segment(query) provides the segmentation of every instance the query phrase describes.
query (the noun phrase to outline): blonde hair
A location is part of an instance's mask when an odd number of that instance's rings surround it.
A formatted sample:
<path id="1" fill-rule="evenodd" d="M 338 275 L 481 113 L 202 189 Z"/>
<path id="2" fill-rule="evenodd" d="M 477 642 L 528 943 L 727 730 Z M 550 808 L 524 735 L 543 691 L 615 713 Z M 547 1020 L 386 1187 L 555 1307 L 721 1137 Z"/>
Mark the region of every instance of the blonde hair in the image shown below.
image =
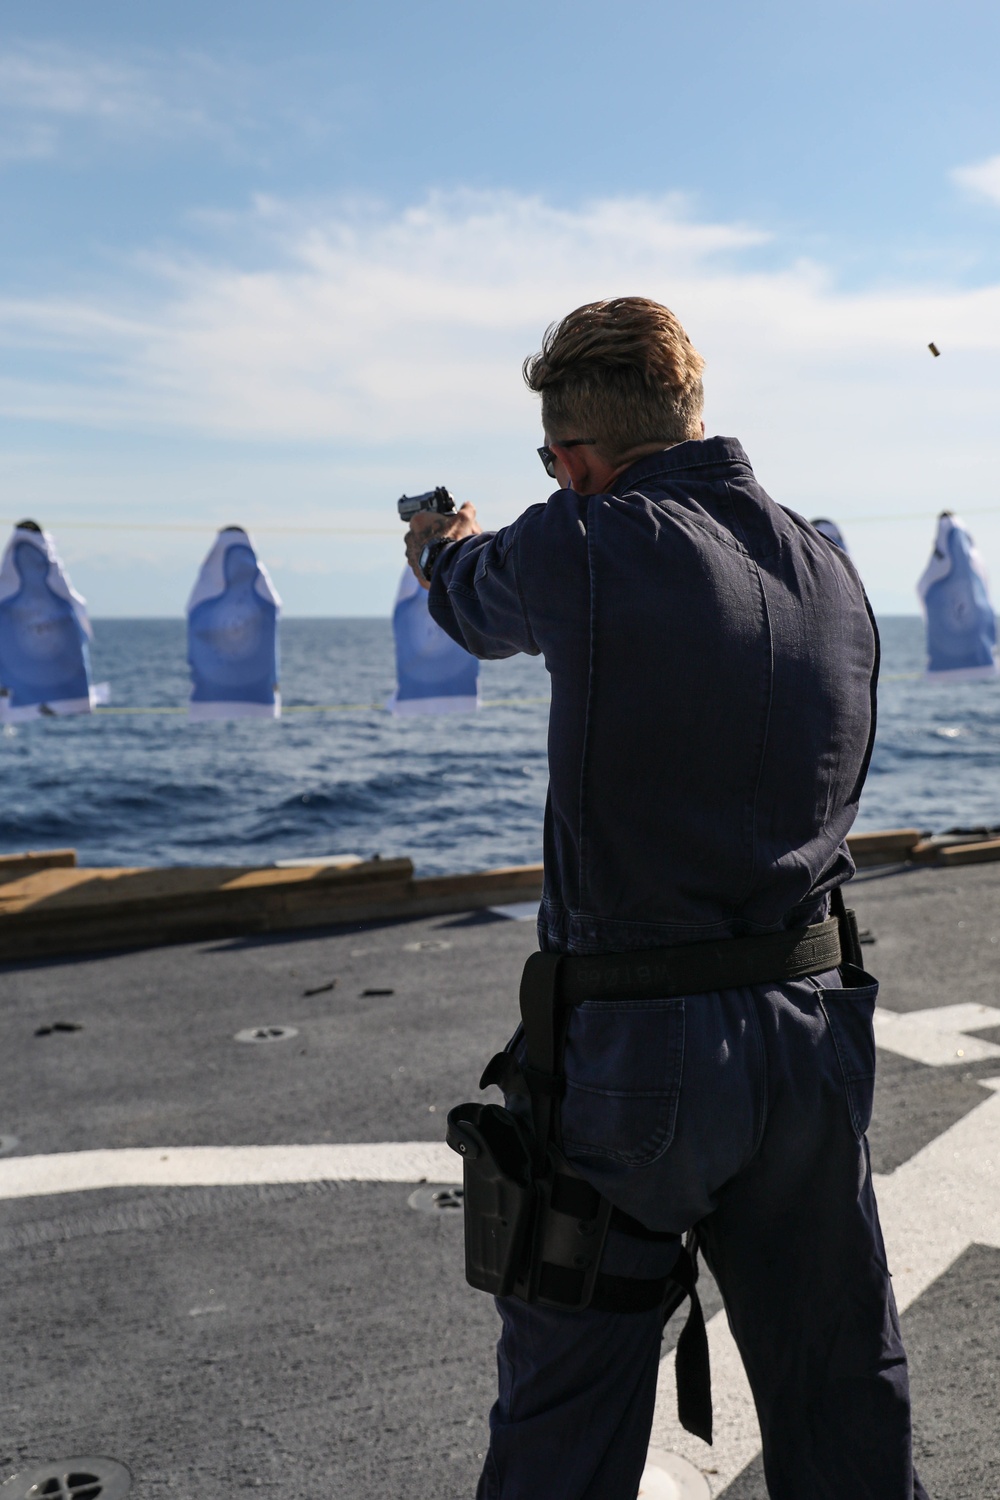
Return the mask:
<path id="1" fill-rule="evenodd" d="M 583 305 L 546 330 L 540 351 L 524 360 L 523 373 L 527 386 L 541 395 L 543 427 L 551 438 L 591 437 L 607 461 L 615 461 L 636 448 L 657 442 L 666 446 L 701 436 L 703 360 L 672 311 L 645 297 L 623 297 Z"/>

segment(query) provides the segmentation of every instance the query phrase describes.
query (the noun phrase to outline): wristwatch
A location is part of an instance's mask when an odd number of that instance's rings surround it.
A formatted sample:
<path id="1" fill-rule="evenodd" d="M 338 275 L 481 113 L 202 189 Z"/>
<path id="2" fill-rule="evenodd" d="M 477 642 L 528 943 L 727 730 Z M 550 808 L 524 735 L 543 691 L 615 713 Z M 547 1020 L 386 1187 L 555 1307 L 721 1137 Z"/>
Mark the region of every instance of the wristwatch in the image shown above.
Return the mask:
<path id="1" fill-rule="evenodd" d="M 431 582 L 433 568 L 439 554 L 448 543 L 449 539 L 437 537 L 429 540 L 421 550 L 418 559 L 418 566 L 426 581 Z"/>

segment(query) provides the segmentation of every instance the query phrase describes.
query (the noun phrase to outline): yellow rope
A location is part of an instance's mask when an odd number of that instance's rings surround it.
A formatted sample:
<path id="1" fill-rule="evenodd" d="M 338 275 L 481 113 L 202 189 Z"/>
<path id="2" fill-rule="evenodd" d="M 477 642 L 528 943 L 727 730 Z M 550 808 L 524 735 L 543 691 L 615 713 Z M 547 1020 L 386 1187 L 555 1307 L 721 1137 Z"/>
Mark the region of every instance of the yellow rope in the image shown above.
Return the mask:
<path id="1" fill-rule="evenodd" d="M 290 705 L 282 706 L 282 715 L 301 713 L 386 711 L 383 703 L 350 704 Z M 175 715 L 188 714 L 187 706 L 140 706 L 128 707 L 98 706 L 92 712 L 103 715 Z M 548 704 L 549 697 L 535 697 L 513 698 L 481 701 L 480 708 L 488 708 L 499 706 L 516 706 Z"/>
<path id="2" fill-rule="evenodd" d="M 120 521 L 61 520 L 46 524 L 45 529 L 51 532 L 72 529 L 102 529 L 128 531 L 209 532 L 215 533 L 220 529 L 216 524 L 208 522 L 172 523 Z M 255 524 L 245 528 L 256 533 L 299 535 L 360 535 L 392 537 L 402 541 L 406 533 L 401 523 L 397 529 L 350 526 L 311 526 Z M 13 518 L 0 518 L 0 524 L 17 525 Z"/>
<path id="3" fill-rule="evenodd" d="M 306 525 L 251 523 L 246 529 L 255 533 L 296 536 L 370 536 L 402 540 L 405 534 L 401 524 L 397 529 L 347 525 Z M 219 526 L 210 522 L 159 522 L 80 520 L 65 519 L 46 524 L 46 530 L 91 529 L 193 533 L 218 532 Z M 837 521 L 844 526 L 902 521 L 935 520 L 941 512 L 922 511 L 906 513 L 888 513 L 840 516 Z M 1000 513 L 999 505 L 981 508 L 961 509 L 961 516 L 980 516 Z M 0 525 L 16 525 L 14 518 L 0 518 Z"/>

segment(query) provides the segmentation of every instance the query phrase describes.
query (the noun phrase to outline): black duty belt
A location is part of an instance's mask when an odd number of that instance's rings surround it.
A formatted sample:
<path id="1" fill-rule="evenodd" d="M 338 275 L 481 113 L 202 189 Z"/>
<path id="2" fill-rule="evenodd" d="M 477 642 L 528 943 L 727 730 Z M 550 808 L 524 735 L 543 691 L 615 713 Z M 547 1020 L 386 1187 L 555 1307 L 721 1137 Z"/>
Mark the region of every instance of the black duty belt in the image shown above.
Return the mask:
<path id="1" fill-rule="evenodd" d="M 839 887 L 831 893 L 831 917 L 820 923 L 772 934 L 628 952 L 585 956 L 535 952 L 526 961 L 520 986 L 520 1006 L 527 1050 L 525 1073 L 530 1086 L 534 1127 L 542 1155 L 558 1121 L 556 1102 L 565 1093 L 562 1054 L 569 1009 L 588 1000 L 667 999 L 753 985 L 787 981 L 829 971 L 843 964 L 861 965 L 861 952 L 855 913 L 846 907 Z M 503 1055 L 493 1061 L 501 1066 L 481 1084 L 499 1081 Z"/>
<path id="2" fill-rule="evenodd" d="M 703 942 L 664 948 L 589 956 L 563 955 L 559 967 L 558 994 L 564 1004 L 574 1005 L 593 999 L 635 998 L 646 999 L 671 998 L 772 982 L 782 982 L 832 970 L 844 961 L 857 962 L 858 954 L 844 952 L 851 944 L 842 940 L 841 922 L 836 915 L 818 924 L 768 935 Z"/>

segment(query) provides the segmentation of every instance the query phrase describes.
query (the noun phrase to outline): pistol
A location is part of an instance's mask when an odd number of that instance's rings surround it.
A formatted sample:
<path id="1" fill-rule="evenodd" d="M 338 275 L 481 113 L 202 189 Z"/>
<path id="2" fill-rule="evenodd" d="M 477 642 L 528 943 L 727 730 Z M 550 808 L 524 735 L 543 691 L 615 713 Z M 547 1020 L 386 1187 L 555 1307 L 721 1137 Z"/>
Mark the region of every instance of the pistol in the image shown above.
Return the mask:
<path id="1" fill-rule="evenodd" d="M 456 510 L 455 500 L 449 491 L 441 485 L 435 489 L 415 496 L 402 495 L 396 504 L 400 518 L 407 525 L 418 512 L 425 511 L 445 515 L 455 514 Z"/>

